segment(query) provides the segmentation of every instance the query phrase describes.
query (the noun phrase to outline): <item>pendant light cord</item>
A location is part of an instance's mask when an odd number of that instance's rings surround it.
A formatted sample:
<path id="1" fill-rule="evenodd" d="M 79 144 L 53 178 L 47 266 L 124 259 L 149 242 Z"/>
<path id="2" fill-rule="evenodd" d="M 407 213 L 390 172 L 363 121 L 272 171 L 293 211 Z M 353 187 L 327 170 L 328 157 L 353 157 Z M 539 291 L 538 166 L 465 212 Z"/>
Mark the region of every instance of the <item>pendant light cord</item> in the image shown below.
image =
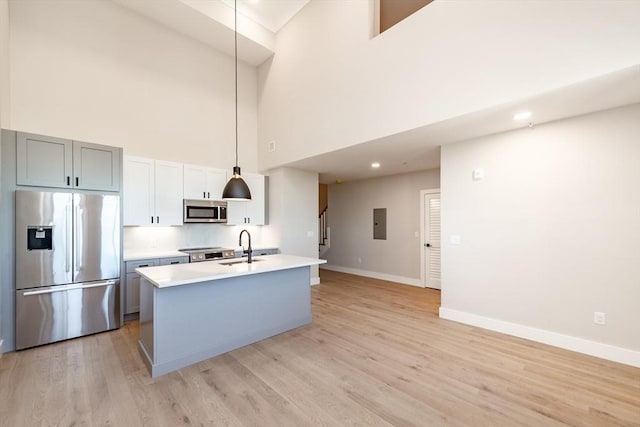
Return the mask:
<path id="1" fill-rule="evenodd" d="M 234 56 L 235 60 L 234 64 L 235 80 L 235 166 L 238 167 L 238 55 L 237 51 L 238 47 L 237 36 L 237 0 L 234 0 Z"/>

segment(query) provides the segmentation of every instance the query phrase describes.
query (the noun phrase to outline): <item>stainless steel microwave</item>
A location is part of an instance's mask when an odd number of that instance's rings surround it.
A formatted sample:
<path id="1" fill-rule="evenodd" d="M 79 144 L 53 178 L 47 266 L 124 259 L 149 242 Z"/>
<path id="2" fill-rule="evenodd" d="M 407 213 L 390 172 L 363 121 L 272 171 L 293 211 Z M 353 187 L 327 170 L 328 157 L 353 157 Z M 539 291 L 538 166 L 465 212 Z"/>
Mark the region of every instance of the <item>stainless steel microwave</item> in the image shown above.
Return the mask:
<path id="1" fill-rule="evenodd" d="M 184 199 L 183 204 L 183 223 L 227 223 L 227 202 L 223 201 L 203 200 Z"/>

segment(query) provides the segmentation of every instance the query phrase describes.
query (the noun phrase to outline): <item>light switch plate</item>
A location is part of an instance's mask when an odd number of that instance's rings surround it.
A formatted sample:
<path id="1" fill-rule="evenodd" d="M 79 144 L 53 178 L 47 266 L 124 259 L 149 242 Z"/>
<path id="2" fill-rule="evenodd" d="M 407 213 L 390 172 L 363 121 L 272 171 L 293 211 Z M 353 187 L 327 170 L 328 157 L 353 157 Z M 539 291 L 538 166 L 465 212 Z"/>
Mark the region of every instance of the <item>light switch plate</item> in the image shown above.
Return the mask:
<path id="1" fill-rule="evenodd" d="M 485 172 L 483 168 L 474 168 L 472 174 L 473 180 L 478 181 L 484 179 L 485 175 Z"/>

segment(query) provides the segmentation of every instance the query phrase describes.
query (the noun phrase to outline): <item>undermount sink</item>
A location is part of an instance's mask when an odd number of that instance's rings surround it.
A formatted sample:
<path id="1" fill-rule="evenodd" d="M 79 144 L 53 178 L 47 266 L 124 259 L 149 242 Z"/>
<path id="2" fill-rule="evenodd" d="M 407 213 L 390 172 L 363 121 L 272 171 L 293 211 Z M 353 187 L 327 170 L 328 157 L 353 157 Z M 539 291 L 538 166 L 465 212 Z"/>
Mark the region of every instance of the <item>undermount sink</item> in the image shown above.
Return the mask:
<path id="1" fill-rule="evenodd" d="M 243 263 L 248 263 L 246 259 L 245 260 L 241 260 L 228 262 L 223 262 L 219 263 L 220 265 L 229 266 L 230 266 Z M 262 261 L 261 259 L 253 259 L 251 263 L 256 262 Z"/>

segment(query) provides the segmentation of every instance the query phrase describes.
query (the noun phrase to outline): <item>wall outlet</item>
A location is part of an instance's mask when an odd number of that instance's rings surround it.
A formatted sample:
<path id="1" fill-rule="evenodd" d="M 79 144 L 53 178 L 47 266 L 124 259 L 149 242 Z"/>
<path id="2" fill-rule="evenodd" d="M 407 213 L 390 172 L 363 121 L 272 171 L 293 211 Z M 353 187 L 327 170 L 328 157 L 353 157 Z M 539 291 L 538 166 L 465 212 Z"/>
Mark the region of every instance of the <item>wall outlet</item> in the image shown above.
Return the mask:
<path id="1" fill-rule="evenodd" d="M 604 312 L 594 312 L 594 316 L 593 321 L 595 324 L 601 325 L 605 325 L 606 323 L 606 316 Z"/>
<path id="2" fill-rule="evenodd" d="M 274 140 L 268 142 L 268 152 L 275 152 L 276 150 L 276 141 Z"/>

